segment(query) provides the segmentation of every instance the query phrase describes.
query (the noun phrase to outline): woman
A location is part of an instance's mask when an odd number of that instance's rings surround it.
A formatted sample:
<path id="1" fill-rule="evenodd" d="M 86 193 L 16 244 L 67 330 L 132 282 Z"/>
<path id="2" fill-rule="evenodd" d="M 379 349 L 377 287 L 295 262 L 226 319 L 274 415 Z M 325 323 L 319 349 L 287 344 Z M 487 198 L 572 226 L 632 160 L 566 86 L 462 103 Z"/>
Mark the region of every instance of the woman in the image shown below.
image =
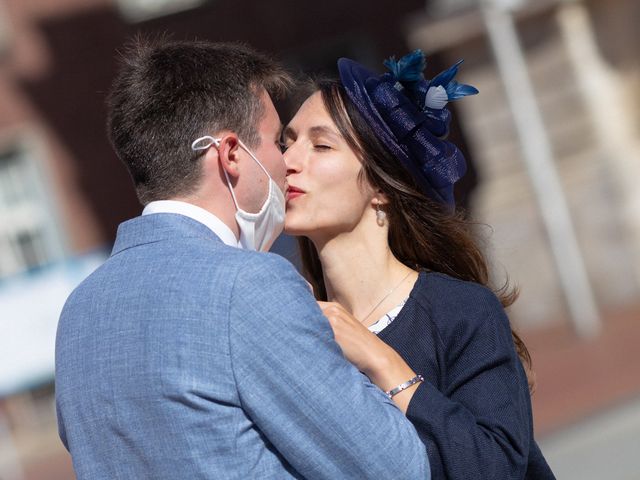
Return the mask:
<path id="1" fill-rule="evenodd" d="M 464 174 L 464 158 L 454 145 L 443 140 L 449 119 L 446 102 L 478 91 L 453 80 L 459 63 L 429 82 L 421 75 L 426 63 L 422 52 L 417 51 L 397 61 L 384 62 L 392 72 L 377 76 L 349 59 L 339 60 L 340 82 L 320 82 L 284 131 L 288 187 L 285 231 L 306 238 L 301 241 L 305 266 L 317 295 L 326 314 L 346 357 L 388 394 L 412 421 L 428 450 L 433 478 L 466 479 L 554 478 L 534 440 L 529 387 L 521 359 L 530 364 L 524 343 L 512 332 L 503 309 L 516 295 L 498 291 L 498 298 L 488 287 L 487 264 L 461 217 L 453 213 L 453 184 Z"/>

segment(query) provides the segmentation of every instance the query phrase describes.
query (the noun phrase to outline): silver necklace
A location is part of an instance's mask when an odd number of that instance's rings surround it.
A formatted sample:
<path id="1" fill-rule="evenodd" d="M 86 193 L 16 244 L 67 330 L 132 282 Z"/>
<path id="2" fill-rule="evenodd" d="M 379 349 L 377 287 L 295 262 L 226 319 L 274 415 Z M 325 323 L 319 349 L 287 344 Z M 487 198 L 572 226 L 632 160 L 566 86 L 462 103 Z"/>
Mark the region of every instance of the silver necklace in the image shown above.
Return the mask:
<path id="1" fill-rule="evenodd" d="M 385 294 L 379 302 L 375 304 L 375 306 L 371 309 L 367 315 L 360 320 L 361 323 L 364 323 L 375 311 L 401 284 L 407 279 L 412 272 L 413 271 L 409 271 L 402 279 L 401 281 Z"/>

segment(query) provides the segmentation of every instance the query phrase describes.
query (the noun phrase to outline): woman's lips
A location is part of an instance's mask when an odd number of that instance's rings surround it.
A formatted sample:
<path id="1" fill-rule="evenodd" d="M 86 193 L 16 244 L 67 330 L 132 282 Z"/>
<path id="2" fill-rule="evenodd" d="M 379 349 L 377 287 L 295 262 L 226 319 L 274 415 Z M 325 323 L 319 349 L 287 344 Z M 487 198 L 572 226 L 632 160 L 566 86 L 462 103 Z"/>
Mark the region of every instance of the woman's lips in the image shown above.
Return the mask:
<path id="1" fill-rule="evenodd" d="M 306 192 L 296 187 L 289 186 L 286 193 L 286 200 L 289 201 L 294 199 L 300 196 L 305 194 Z"/>

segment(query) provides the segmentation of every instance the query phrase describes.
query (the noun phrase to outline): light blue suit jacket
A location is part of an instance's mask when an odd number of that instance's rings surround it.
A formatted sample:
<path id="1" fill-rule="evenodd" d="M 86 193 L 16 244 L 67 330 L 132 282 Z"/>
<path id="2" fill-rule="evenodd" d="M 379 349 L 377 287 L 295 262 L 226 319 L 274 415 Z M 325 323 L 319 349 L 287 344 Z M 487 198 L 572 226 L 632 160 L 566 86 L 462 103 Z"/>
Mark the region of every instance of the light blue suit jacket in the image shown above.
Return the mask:
<path id="1" fill-rule="evenodd" d="M 412 425 L 384 394 L 345 360 L 329 326 L 296 270 L 282 257 L 228 247 L 205 226 L 189 218 L 174 214 L 155 214 L 136 218 L 120 225 L 112 256 L 71 294 L 63 310 L 58 329 L 56 349 L 56 397 L 60 436 L 71 453 L 78 479 L 186 479 L 271 479 L 298 478 L 321 479 L 426 479 L 430 477 L 425 448 Z"/>

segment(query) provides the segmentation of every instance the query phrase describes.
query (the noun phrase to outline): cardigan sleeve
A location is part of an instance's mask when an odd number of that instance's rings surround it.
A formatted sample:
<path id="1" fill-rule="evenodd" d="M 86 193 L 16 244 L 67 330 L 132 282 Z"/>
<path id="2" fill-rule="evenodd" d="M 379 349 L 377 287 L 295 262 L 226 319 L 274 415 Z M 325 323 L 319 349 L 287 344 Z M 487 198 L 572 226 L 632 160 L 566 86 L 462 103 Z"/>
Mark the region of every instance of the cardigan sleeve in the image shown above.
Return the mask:
<path id="1" fill-rule="evenodd" d="M 443 381 L 439 382 L 442 392 L 429 380 L 430 372 L 421 372 L 427 380 L 415 391 L 406 414 L 418 431 L 427 448 L 434 478 L 460 479 L 479 478 L 486 479 L 523 479 L 525 474 L 530 437 L 530 410 L 529 393 L 525 375 L 513 345 L 509 323 L 505 313 L 497 298 L 491 293 L 483 290 L 480 295 L 463 301 L 473 303 L 472 307 L 457 304 L 448 311 L 438 311 L 447 327 L 440 333 L 445 360 Z"/>

